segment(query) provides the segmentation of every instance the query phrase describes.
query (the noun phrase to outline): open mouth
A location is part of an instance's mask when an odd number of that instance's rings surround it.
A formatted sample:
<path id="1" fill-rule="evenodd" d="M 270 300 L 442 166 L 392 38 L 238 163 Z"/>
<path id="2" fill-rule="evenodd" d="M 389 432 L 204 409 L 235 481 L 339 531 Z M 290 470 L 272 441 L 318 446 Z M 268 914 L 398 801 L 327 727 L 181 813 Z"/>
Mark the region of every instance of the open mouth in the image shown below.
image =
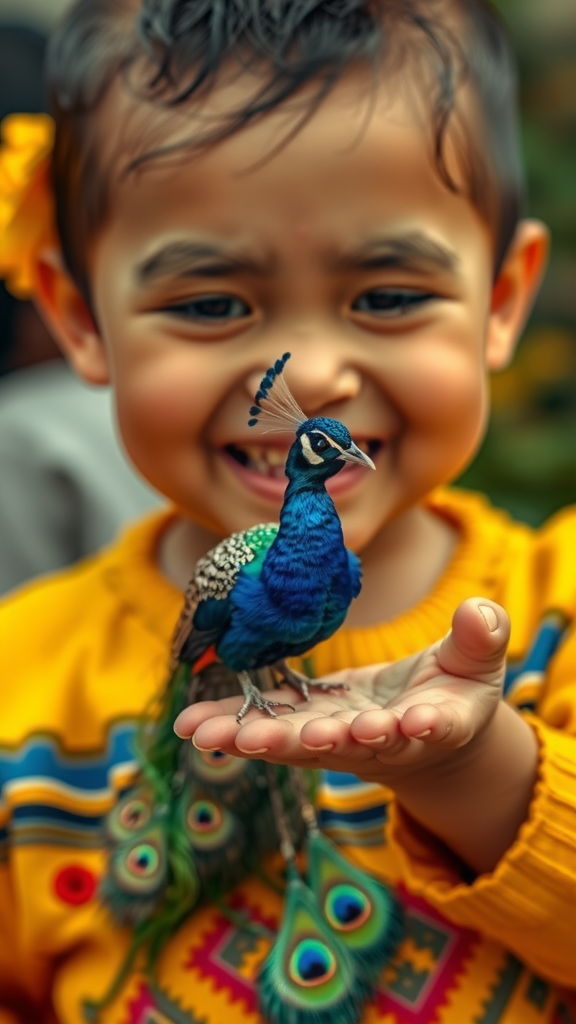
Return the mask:
<path id="1" fill-rule="evenodd" d="M 284 480 L 286 476 L 284 470 L 287 453 L 286 448 L 277 448 L 261 445 L 252 445 L 238 446 L 234 444 L 225 445 L 225 451 L 240 465 L 262 476 L 273 479 Z M 357 442 L 360 449 L 374 459 L 384 443 L 380 440 L 372 439 Z M 349 472 L 354 468 L 351 464 L 345 466 L 342 472 Z"/>

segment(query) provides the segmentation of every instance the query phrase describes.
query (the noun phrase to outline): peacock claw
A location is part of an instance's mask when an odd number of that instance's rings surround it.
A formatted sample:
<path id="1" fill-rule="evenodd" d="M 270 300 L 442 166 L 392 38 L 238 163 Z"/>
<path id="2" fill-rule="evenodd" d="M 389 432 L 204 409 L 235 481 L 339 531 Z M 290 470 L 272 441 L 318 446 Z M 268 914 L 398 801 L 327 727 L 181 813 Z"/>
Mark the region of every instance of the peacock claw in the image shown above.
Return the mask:
<path id="1" fill-rule="evenodd" d="M 239 672 L 238 676 L 245 698 L 244 702 L 236 717 L 237 722 L 240 723 L 243 718 L 251 707 L 261 711 L 267 712 L 271 717 L 277 717 L 277 713 L 273 709 L 276 707 L 288 708 L 295 713 L 295 707 L 285 702 L 275 701 L 266 698 L 254 684 L 247 672 Z"/>
<path id="2" fill-rule="evenodd" d="M 279 661 L 274 666 L 275 670 L 280 674 L 281 681 L 295 689 L 306 700 L 310 700 L 310 692 L 314 691 L 326 693 L 336 690 L 349 690 L 349 686 L 345 683 L 341 683 L 318 680 L 312 680 L 290 668 L 284 661 Z"/>

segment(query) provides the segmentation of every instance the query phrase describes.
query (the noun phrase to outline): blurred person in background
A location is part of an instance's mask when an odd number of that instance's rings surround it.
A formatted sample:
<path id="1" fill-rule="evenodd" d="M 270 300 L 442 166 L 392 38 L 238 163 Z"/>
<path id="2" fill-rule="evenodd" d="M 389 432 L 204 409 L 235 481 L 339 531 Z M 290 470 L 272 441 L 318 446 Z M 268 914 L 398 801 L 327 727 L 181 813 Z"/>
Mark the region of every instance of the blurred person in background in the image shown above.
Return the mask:
<path id="1" fill-rule="evenodd" d="M 116 438 L 109 392 L 86 386 L 71 372 L 31 302 L 18 300 L 0 283 L 0 592 L 5 592 L 32 577 L 69 565 L 110 541 L 124 522 L 131 520 L 160 502 L 154 492 L 133 473 L 122 453 Z M 0 23 L 0 120 L 15 111 L 35 113 L 43 109 L 42 85 L 45 36 L 29 26 Z"/>

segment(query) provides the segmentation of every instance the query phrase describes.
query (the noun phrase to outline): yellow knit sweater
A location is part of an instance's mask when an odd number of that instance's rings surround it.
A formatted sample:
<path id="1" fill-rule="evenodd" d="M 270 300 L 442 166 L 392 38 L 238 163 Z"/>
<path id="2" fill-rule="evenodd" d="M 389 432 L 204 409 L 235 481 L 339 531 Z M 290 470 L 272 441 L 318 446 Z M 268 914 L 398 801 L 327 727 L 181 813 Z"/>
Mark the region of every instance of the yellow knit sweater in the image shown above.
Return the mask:
<path id="1" fill-rule="evenodd" d="M 446 633 L 455 607 L 467 597 L 482 595 L 501 603 L 511 615 L 512 631 L 506 698 L 528 716 L 541 746 L 541 767 L 528 821 L 494 872 L 467 884 L 446 852 L 402 816 L 387 792 L 345 774 L 325 773 L 319 796 L 322 825 L 353 861 L 396 886 L 406 909 L 406 934 L 362 1020 L 365 1024 L 567 1024 L 574 1019 L 576 920 L 576 706 L 574 687 L 576 672 L 576 526 L 574 513 L 562 513 L 539 532 L 514 523 L 474 495 L 451 491 L 435 494 L 428 505 L 457 526 L 461 540 L 443 576 L 421 604 L 391 622 L 364 629 L 343 629 L 313 653 L 314 674 L 408 656 Z M 124 958 L 131 936 L 115 927 L 97 898 L 97 882 L 106 864 L 99 823 L 134 770 L 130 744 L 136 722 L 165 678 L 170 637 L 182 597 L 158 572 L 154 552 L 171 515 L 163 512 L 130 529 L 112 549 L 54 578 L 27 587 L 1 605 L 2 683 L 0 722 L 0 1024 L 82 1024 L 82 999 L 102 996 Z M 195 911 L 161 954 L 156 986 L 135 967 L 100 1019 L 103 1024 L 230 1024 L 258 1022 L 253 981 L 267 948 L 265 940 L 235 928 L 213 905 Z M 274 926 L 281 914 L 281 897 L 261 880 L 249 878 L 235 890 L 231 901 L 251 916 Z"/>

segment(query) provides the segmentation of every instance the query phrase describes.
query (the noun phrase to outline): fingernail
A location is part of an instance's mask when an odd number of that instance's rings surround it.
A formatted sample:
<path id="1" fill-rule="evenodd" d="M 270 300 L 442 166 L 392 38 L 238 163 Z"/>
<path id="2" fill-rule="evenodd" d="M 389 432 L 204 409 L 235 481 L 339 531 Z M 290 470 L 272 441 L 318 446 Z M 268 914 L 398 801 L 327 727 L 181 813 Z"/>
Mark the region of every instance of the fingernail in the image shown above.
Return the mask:
<path id="1" fill-rule="evenodd" d="M 432 731 L 431 729 L 427 729 L 420 733 L 415 735 L 414 738 L 424 738 L 430 735 L 431 735 Z"/>
<path id="2" fill-rule="evenodd" d="M 269 748 L 265 747 L 256 749 L 249 749 L 243 748 L 238 744 L 236 744 L 238 750 L 244 753 L 252 755 L 264 753 L 268 752 Z"/>
<path id="3" fill-rule="evenodd" d="M 496 630 L 498 626 L 498 618 L 493 608 L 485 605 L 479 605 L 478 608 L 490 632 L 492 632 Z"/>
<path id="4" fill-rule="evenodd" d="M 357 742 L 364 744 L 370 745 L 372 744 L 382 746 L 387 742 L 388 738 L 387 734 L 383 734 L 371 739 L 362 739 Z"/>
<path id="5" fill-rule="evenodd" d="M 332 743 L 320 746 L 314 746 L 306 743 L 302 743 L 302 746 L 306 749 L 312 751 L 325 752 L 333 750 L 336 745 Z"/>
<path id="6" fill-rule="evenodd" d="M 194 735 L 190 738 L 192 743 L 196 749 L 202 752 L 207 752 L 218 751 L 221 749 L 218 747 L 212 747 L 200 746 L 196 739 Z"/>

